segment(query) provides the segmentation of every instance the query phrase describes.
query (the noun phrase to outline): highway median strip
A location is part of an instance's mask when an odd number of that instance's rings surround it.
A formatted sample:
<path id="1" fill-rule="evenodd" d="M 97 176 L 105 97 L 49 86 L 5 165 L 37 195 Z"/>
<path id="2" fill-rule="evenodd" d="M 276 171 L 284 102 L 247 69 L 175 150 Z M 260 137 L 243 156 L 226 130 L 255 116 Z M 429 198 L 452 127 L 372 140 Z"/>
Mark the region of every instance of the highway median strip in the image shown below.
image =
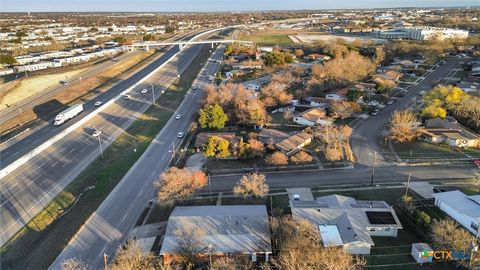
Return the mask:
<path id="1" fill-rule="evenodd" d="M 1 248 L 2 266 L 9 269 L 28 269 L 32 268 L 45 269 L 51 264 L 77 231 L 98 207 L 148 147 L 152 141 L 171 117 L 176 109 L 182 101 L 188 89 L 201 69 L 201 65 L 190 65 L 181 76 L 179 80 L 170 86 L 166 92 L 157 100 L 157 105 L 151 107 L 144 113 L 121 135 L 104 151 L 104 159 L 99 158 L 94 161 L 41 212 L 34 218 Z M 196 61 L 205 63 L 210 54 L 208 46 L 204 46 L 197 57 Z M 71 207 L 82 192 L 83 194 L 74 207 Z M 34 262 L 36 265 L 28 265 Z"/>

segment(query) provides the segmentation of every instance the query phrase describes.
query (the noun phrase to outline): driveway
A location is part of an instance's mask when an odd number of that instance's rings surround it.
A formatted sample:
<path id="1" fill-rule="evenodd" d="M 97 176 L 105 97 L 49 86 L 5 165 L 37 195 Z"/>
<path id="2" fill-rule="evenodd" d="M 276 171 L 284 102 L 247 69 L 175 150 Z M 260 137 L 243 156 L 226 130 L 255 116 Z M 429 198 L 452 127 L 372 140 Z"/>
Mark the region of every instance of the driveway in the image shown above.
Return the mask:
<path id="1" fill-rule="evenodd" d="M 286 190 L 288 194 L 289 200 L 293 200 L 293 194 L 299 194 L 301 199 L 301 200 L 308 201 L 313 201 L 314 199 L 313 195 L 310 188 L 287 188 Z"/>

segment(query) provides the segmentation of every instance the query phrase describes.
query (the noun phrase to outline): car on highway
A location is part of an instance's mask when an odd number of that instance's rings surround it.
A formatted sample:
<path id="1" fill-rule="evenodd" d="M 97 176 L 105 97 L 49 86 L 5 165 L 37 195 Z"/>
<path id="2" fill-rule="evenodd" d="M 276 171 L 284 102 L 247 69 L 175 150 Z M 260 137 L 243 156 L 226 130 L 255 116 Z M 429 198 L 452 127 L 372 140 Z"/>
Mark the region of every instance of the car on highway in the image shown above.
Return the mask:
<path id="1" fill-rule="evenodd" d="M 371 114 L 373 116 L 374 116 L 378 115 L 379 111 L 380 110 L 376 109 L 372 111 Z"/>
<path id="2" fill-rule="evenodd" d="M 93 137 L 98 137 L 101 133 L 101 131 L 99 130 L 95 130 L 92 134 Z"/>
<path id="3" fill-rule="evenodd" d="M 124 100 L 128 100 L 132 97 L 129 95 L 124 95 L 123 98 Z"/>
<path id="4" fill-rule="evenodd" d="M 198 88 L 198 86 L 194 85 L 193 87 L 192 85 L 192 90 L 197 90 Z"/>
<path id="5" fill-rule="evenodd" d="M 64 80 L 60 80 L 60 82 L 59 83 L 63 85 L 69 84 L 68 83 L 68 81 Z"/>
<path id="6" fill-rule="evenodd" d="M 397 95 L 399 97 L 405 97 L 405 93 L 402 92 Z"/>
<path id="7" fill-rule="evenodd" d="M 181 114 L 177 114 L 175 117 L 176 120 L 178 120 L 182 118 L 182 115 Z"/>
<path id="8" fill-rule="evenodd" d="M 184 132 L 179 132 L 177 136 L 177 138 L 183 138 L 185 134 Z"/>
<path id="9" fill-rule="evenodd" d="M 473 160 L 473 164 L 480 168 L 480 159 L 476 159 L 478 160 Z"/>
<path id="10" fill-rule="evenodd" d="M 300 195 L 298 194 L 293 194 L 293 200 L 296 201 L 300 201 L 301 199 Z"/>
<path id="11" fill-rule="evenodd" d="M 147 89 L 143 89 L 140 91 L 141 94 L 145 94 L 149 91 Z"/>
<path id="12" fill-rule="evenodd" d="M 96 101 L 94 104 L 95 107 L 101 106 L 103 103 L 102 101 Z"/>
<path id="13" fill-rule="evenodd" d="M 387 105 L 391 105 L 397 101 L 395 99 L 391 99 L 386 102 Z"/>

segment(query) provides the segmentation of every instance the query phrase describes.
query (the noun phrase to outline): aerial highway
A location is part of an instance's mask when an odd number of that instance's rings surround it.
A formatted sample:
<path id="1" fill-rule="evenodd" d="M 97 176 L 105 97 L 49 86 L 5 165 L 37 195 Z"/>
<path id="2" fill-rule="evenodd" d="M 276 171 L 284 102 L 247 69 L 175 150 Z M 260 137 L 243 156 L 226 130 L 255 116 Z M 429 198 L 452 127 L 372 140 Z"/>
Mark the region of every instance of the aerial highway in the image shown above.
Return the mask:
<path id="1" fill-rule="evenodd" d="M 208 61 L 194 83 L 199 89 L 195 91 L 190 90 L 176 112 L 184 116 L 180 119 L 171 118 L 146 151 L 124 177 L 121 181 L 58 257 L 49 269 L 60 269 L 62 261 L 74 257 L 88 263 L 90 269 L 97 269 L 103 267 L 103 254 L 109 255 L 111 259 L 119 245 L 125 240 L 128 233 L 132 228 L 148 201 L 154 198 L 154 188 L 153 183 L 164 170 L 168 167 L 172 157 L 170 150 L 173 144 L 179 145 L 181 141 L 177 136 L 178 132 L 186 132 L 194 121 L 193 117 L 200 105 L 199 101 L 204 88 L 211 83 L 209 76 L 213 75 L 220 67 L 219 61 Z M 224 46 L 220 46 L 212 55 L 210 59 L 219 60 L 223 57 Z"/>
<path id="2" fill-rule="evenodd" d="M 2 162 L 0 165 L 0 169 L 4 168 L 48 139 L 71 126 L 82 117 L 95 109 L 95 102 L 100 101 L 105 102 L 115 97 L 124 90 L 151 72 L 163 63 L 173 55 L 178 52 L 178 47 L 170 47 L 155 60 L 148 65 L 142 68 L 136 73 L 110 88 L 109 90 L 84 103 L 84 111 L 82 114 L 61 126 L 54 126 L 50 123 L 46 123 L 39 127 L 29 132 L 28 136 L 21 136 L 21 139 L 20 139 L 1 147 L 0 158 Z M 23 104 L 23 103 L 17 107 L 25 108 L 29 106 L 30 108 L 36 104 L 34 103 Z M 63 91 L 67 90 L 70 85 L 66 85 L 58 88 Z M 189 39 L 194 35 L 192 34 L 181 38 L 187 40 Z M 95 66 L 94 71 L 98 72 L 99 71 Z M 14 111 L 9 113 L 15 115 Z M 186 57 L 184 61 L 189 61 Z M 4 113 L 2 112 L 2 118 Z"/>
<path id="3" fill-rule="evenodd" d="M 76 129 L 1 179 L 0 201 L 1 205 L 0 212 L 1 225 L 0 246 L 4 243 L 22 227 L 73 180 L 87 166 L 100 154 L 98 138 L 92 136 L 92 126 L 101 131 L 101 142 L 104 149 L 112 142 L 143 112 L 149 107 L 152 101 L 151 86 L 155 91 L 155 96 L 161 98 L 161 93 L 177 79 L 179 74 L 185 70 L 192 62 L 203 45 L 194 45 L 187 47 L 171 61 L 147 80 L 134 88 L 131 92 L 130 100 L 119 99 L 91 119 L 88 124 Z M 94 109 L 94 103 L 99 100 L 104 102 L 115 97 L 164 62 L 178 51 L 178 46 L 169 50 L 158 59 L 141 71 L 104 93 L 84 104 L 85 110 L 82 114 L 63 125 L 59 126 L 48 125 L 5 150 L 1 152 L 2 166 L 4 162 L 12 162 L 16 157 L 28 152 L 37 145 L 41 144 L 55 134 L 75 123 L 82 115 L 86 115 Z M 148 93 L 144 94 L 140 93 L 144 89 L 148 89 Z"/>

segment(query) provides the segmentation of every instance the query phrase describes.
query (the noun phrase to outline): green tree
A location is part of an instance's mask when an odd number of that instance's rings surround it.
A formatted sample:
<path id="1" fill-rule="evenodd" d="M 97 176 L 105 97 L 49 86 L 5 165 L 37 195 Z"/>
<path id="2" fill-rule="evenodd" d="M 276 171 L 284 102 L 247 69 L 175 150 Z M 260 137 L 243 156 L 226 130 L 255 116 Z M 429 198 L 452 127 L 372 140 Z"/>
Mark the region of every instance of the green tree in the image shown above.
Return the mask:
<path id="1" fill-rule="evenodd" d="M 428 226 L 431 222 L 431 218 L 428 214 L 423 211 L 417 211 L 415 214 L 415 218 L 417 223 L 424 226 Z"/>
<path id="2" fill-rule="evenodd" d="M 165 29 L 165 33 L 173 33 L 175 30 L 175 28 L 171 26 L 166 26 Z"/>
<path id="3" fill-rule="evenodd" d="M 98 32 L 98 29 L 94 27 L 92 27 L 92 29 L 91 27 L 89 31 L 92 32 Z"/>
<path id="4" fill-rule="evenodd" d="M 112 26 L 111 28 L 110 26 L 107 30 L 110 32 L 114 31 L 113 30 Z"/>
<path id="5" fill-rule="evenodd" d="M 288 63 L 292 63 L 293 62 L 293 58 L 290 54 L 283 52 L 278 51 L 275 51 L 271 52 L 267 52 L 267 53 L 264 57 L 264 61 L 265 65 L 270 66 L 275 66 L 284 65 Z"/>
<path id="6" fill-rule="evenodd" d="M 229 55 L 231 54 L 233 50 L 233 46 L 230 44 L 226 46 L 225 49 L 224 53 L 225 55 Z"/>
<path id="7" fill-rule="evenodd" d="M 207 141 L 204 151 L 204 156 L 206 157 L 225 158 L 230 156 L 229 147 L 229 141 L 218 136 L 210 136 Z"/>
<path id="8" fill-rule="evenodd" d="M 25 32 L 19 31 L 15 33 L 15 36 L 19 38 L 24 37 L 28 36 L 27 35 Z"/>
<path id="9" fill-rule="evenodd" d="M 143 36 L 143 41 L 153 41 L 155 40 L 155 36 L 152 35 L 152 34 L 148 34 Z"/>
<path id="10" fill-rule="evenodd" d="M 126 41 L 125 37 L 119 36 L 118 36 L 114 38 L 114 41 L 120 43 L 125 43 Z"/>
<path id="11" fill-rule="evenodd" d="M 17 63 L 16 59 L 10 54 L 0 54 L 0 63 L 3 64 L 11 65 Z"/>
<path id="12" fill-rule="evenodd" d="M 219 129 L 224 128 L 225 124 L 228 120 L 228 116 L 223 111 L 222 107 L 217 104 L 213 105 L 209 105 L 205 107 L 206 108 L 200 110 L 199 119 L 200 126 L 203 128 Z"/>
<path id="13" fill-rule="evenodd" d="M 362 95 L 362 91 L 351 89 L 352 90 L 348 90 L 347 95 L 348 100 L 351 101 L 357 101 Z"/>

